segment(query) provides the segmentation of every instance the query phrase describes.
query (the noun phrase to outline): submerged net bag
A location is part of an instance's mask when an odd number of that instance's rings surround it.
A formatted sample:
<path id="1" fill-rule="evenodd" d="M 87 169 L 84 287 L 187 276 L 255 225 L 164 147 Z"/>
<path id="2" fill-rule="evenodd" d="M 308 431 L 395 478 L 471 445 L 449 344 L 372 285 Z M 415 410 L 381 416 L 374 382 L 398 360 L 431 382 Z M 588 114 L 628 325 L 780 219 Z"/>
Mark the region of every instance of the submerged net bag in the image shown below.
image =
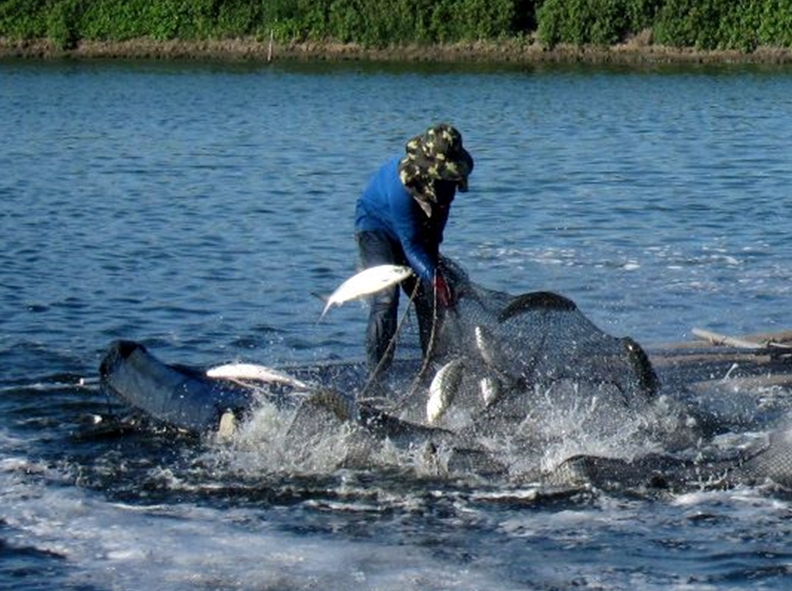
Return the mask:
<path id="1" fill-rule="evenodd" d="M 516 296 L 485 288 L 471 281 L 462 268 L 448 259 L 443 259 L 442 271 L 458 297 L 455 307 L 444 313 L 435 324 L 428 355 L 430 361 L 423 369 L 423 383 L 431 382 L 435 395 L 445 399 L 441 404 L 471 417 L 497 413 L 501 419 L 511 417 L 518 421 L 525 416 L 526 406 L 536 402 L 537 397 L 568 397 L 578 400 L 607 399 L 611 405 L 631 407 L 650 401 L 658 389 L 658 380 L 646 354 L 634 339 L 613 337 L 600 330 L 568 298 L 549 292 L 532 292 Z M 461 426 L 458 418 L 456 425 L 433 416 L 428 406 L 428 422 L 446 426 Z M 424 409 L 414 409 L 402 416 L 417 421 Z"/>

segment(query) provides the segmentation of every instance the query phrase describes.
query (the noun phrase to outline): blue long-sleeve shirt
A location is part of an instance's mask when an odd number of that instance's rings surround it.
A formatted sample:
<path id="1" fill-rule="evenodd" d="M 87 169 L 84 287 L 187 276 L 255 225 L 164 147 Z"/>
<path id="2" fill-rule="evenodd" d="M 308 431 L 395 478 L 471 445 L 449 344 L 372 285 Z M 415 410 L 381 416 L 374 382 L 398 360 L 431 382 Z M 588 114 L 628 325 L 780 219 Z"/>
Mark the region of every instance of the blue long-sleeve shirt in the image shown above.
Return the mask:
<path id="1" fill-rule="evenodd" d="M 400 243 L 410 265 L 416 274 L 426 281 L 431 281 L 435 273 L 439 252 L 439 246 L 443 239 L 443 233 L 448 217 L 449 207 L 434 207 L 432 217 L 427 217 L 420 206 L 401 183 L 398 172 L 399 157 L 395 157 L 384 164 L 372 178 L 357 201 L 355 227 L 355 231 L 383 231 L 393 240 Z"/>

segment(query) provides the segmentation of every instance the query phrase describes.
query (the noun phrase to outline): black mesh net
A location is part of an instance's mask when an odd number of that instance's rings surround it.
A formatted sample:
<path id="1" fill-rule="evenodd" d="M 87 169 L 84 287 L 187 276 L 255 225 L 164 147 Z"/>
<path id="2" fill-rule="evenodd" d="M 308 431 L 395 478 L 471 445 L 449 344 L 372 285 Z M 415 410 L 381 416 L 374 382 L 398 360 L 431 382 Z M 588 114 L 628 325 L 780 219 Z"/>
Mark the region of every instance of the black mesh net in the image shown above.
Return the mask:
<path id="1" fill-rule="evenodd" d="M 717 446 L 707 446 L 707 436 L 685 402 L 659 393 L 659 382 L 646 352 L 631 338 L 610 336 L 598 328 L 567 298 L 547 291 L 513 295 L 485 288 L 471 281 L 458 265 L 444 259 L 443 271 L 458 297 L 456 305 L 436 320 L 426 359 L 397 359 L 388 371 L 369 376 L 364 363 L 340 361 L 289 368 L 287 379 L 260 378 L 258 382 L 210 377 L 203 370 L 163 364 L 135 342 L 115 343 L 100 366 L 105 391 L 167 424 L 193 431 L 216 430 L 228 412 L 250 425 L 242 431 L 258 442 L 257 422 L 277 414 L 276 425 L 287 424 L 280 449 L 298 450 L 298 464 L 328 467 L 328 456 L 341 467 L 413 462 L 419 472 L 438 475 L 464 473 L 562 485 L 628 483 L 689 483 L 728 474 L 740 481 L 768 478 L 792 487 L 792 430 L 785 421 L 759 448 L 723 454 Z"/>
<path id="2" fill-rule="evenodd" d="M 443 261 L 443 272 L 453 286 L 458 299 L 453 309 L 444 313 L 437 323 L 430 347 L 431 362 L 423 368 L 422 383 L 430 385 L 429 400 L 434 388 L 440 407 L 433 411 L 415 403 L 427 398 L 426 387 L 411 393 L 412 404 L 407 405 L 403 417 L 412 420 L 422 420 L 457 430 L 478 418 L 497 415 L 499 419 L 511 418 L 517 421 L 526 414 L 526 407 L 536 395 L 607 399 L 611 404 L 633 406 L 647 402 L 656 394 L 658 382 L 648 357 L 639 345 L 629 337 L 619 338 L 606 334 L 585 317 L 571 300 L 550 292 L 533 292 L 515 296 L 485 288 L 470 281 L 463 269 L 448 259 Z"/>
<path id="3" fill-rule="evenodd" d="M 512 452 L 509 470 L 513 473 L 525 467 L 520 460 L 533 450 L 547 450 L 558 444 L 561 457 L 542 456 L 552 471 L 549 482 L 643 483 L 698 480 L 705 474 L 726 473 L 739 480 L 771 478 L 776 482 L 788 484 L 792 454 L 792 431 L 787 427 L 773 431 L 768 444 L 757 451 L 724 460 L 718 458 L 702 459 L 698 431 L 684 409 L 658 397 L 659 381 L 646 352 L 632 338 L 611 336 L 594 325 L 571 300 L 548 291 L 514 295 L 487 289 L 471 281 L 463 269 L 451 261 L 443 260 L 443 271 L 459 297 L 456 305 L 436 322 L 429 358 L 422 368 L 410 393 L 398 409 L 402 419 L 438 427 L 484 445 L 500 459 Z M 666 444 L 677 438 L 680 455 L 644 454 L 633 444 L 657 437 Z M 583 453 L 558 463 L 572 449 L 569 439 L 584 434 Z M 591 455 L 590 448 L 600 448 L 607 457 Z M 688 458 L 684 450 L 698 449 L 695 460 Z M 565 418 L 553 423 L 551 414 L 562 412 Z M 561 425 L 560 433 L 552 433 L 552 425 Z"/>

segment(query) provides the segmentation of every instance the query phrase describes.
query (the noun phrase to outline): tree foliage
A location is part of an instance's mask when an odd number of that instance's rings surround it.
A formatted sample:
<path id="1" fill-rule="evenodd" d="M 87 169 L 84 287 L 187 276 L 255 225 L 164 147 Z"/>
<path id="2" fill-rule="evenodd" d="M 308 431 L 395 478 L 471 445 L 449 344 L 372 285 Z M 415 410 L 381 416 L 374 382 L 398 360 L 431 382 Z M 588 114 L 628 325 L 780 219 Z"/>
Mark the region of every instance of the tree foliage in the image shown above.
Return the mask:
<path id="1" fill-rule="evenodd" d="M 545 44 L 612 45 L 649 30 L 655 42 L 669 46 L 751 51 L 759 46 L 792 47 L 792 0 L 0 0 L 0 36 L 15 39 L 47 38 L 61 48 L 70 48 L 82 39 L 120 41 L 135 38 L 200 40 L 213 38 L 246 37 L 264 38 L 272 34 L 279 41 L 333 40 L 377 47 L 405 44 L 433 44 L 465 41 L 519 39 L 535 34 Z"/>
<path id="2" fill-rule="evenodd" d="M 538 35 L 547 44 L 551 46 L 561 43 L 607 45 L 621 42 L 645 30 L 650 30 L 655 43 L 675 47 L 687 47 L 707 50 L 718 49 L 738 49 L 750 52 L 758 46 L 792 47 L 792 0 L 545 0 L 537 11 Z"/>
<path id="3" fill-rule="evenodd" d="M 538 35 L 547 44 L 551 46 L 561 43 L 571 43 L 577 45 L 586 45 L 590 44 L 603 46 L 612 45 L 624 41 L 630 37 L 653 27 L 665 0 L 545 0 L 538 12 Z"/>

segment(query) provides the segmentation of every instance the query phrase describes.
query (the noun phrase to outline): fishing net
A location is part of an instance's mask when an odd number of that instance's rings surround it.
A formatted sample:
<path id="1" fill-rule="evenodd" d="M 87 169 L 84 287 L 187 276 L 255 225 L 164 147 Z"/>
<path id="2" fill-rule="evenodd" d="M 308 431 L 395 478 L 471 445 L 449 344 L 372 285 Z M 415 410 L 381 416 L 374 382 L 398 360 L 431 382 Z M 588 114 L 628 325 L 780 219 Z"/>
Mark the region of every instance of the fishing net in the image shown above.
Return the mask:
<path id="1" fill-rule="evenodd" d="M 607 400 L 610 405 L 633 406 L 652 400 L 658 388 L 658 381 L 647 356 L 639 345 L 630 337 L 618 338 L 607 334 L 592 323 L 571 300 L 550 292 L 533 292 L 515 296 L 486 288 L 471 281 L 463 269 L 452 261 L 444 258 L 441 269 L 457 295 L 456 305 L 437 319 L 429 348 L 429 359 L 416 383 L 426 385 L 434 380 L 435 389 L 441 390 L 448 408 L 433 422 L 450 427 L 458 427 L 476 417 L 484 417 L 496 413 L 501 419 L 510 417 L 519 421 L 538 397 L 572 397 L 578 400 Z M 406 404 L 403 417 L 418 421 L 424 408 L 419 404 Z M 415 403 L 426 399 L 426 387 L 418 387 L 409 395 Z"/>
<path id="2" fill-rule="evenodd" d="M 647 355 L 632 338 L 611 336 L 598 328 L 567 298 L 547 291 L 514 295 L 478 286 L 455 262 L 443 260 L 443 272 L 457 295 L 457 304 L 436 319 L 425 358 L 397 358 L 388 370 L 369 375 L 365 363 L 341 361 L 290 367 L 287 379 L 260 378 L 262 383 L 208 376 L 205 370 L 168 365 L 151 356 L 139 343 L 121 341 L 113 344 L 99 367 L 103 387 L 108 393 L 164 423 L 192 432 L 215 431 L 228 414 L 255 428 L 257 416 L 276 416 L 284 422 L 282 447 L 297 467 L 327 469 L 328 456 L 340 467 L 401 464 L 404 460 L 429 475 L 462 474 L 545 482 L 552 485 L 662 485 L 671 481 L 689 483 L 712 477 L 720 482 L 724 473 L 739 481 L 768 479 L 792 487 L 792 428 L 787 425 L 771 433 L 765 445 L 733 455 L 703 448 L 696 419 L 691 422 L 684 403 L 658 395 L 659 382 Z"/>

